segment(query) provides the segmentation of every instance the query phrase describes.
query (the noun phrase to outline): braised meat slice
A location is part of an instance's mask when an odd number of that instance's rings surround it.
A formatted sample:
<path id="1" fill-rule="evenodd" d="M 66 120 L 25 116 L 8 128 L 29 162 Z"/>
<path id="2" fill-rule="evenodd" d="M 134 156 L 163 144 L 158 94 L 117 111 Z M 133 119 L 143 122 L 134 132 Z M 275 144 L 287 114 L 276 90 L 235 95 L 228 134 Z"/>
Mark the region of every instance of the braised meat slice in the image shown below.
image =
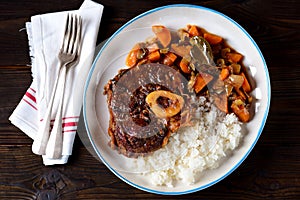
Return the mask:
<path id="1" fill-rule="evenodd" d="M 167 144 L 169 136 L 180 127 L 181 119 L 181 114 L 185 107 L 188 96 L 187 81 L 183 75 L 178 71 L 169 66 L 158 64 L 150 63 L 137 66 L 127 69 L 120 70 L 116 76 L 107 83 L 104 92 L 107 96 L 107 101 L 110 114 L 110 119 L 108 132 L 111 139 L 110 144 L 112 148 L 116 149 L 121 153 L 129 157 L 135 157 L 139 155 L 143 155 L 156 150 Z"/>

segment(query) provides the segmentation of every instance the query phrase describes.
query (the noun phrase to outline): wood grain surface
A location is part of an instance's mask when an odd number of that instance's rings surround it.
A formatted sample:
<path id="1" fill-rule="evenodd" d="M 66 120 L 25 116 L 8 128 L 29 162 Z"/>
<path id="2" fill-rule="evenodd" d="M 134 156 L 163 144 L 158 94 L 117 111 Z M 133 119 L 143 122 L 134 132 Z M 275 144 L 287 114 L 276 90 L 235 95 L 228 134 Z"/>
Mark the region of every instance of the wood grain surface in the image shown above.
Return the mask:
<path id="1" fill-rule="evenodd" d="M 86 150 L 79 138 L 75 140 L 74 151 L 67 165 L 45 167 L 40 157 L 35 155 L 31 151 L 32 140 L 9 122 L 8 118 L 24 94 L 32 80 L 26 32 L 21 30 L 32 15 L 74 9 L 78 9 L 83 0 L 43 0 L 2 0 L 0 6 L 0 153 L 0 199 L 64 199 L 199 199 L 266 199 L 279 200 L 286 199 L 293 200 L 300 199 L 300 58 L 299 54 L 300 40 L 300 11 L 300 1 L 292 0 L 281 1 L 277 0 L 234 0 L 188 1 L 170 0 L 161 1 L 155 0 L 142 1 L 134 0 L 96 0 L 105 6 L 105 8 L 98 37 L 98 43 L 107 38 L 122 25 L 132 18 L 150 9 L 160 6 L 177 3 L 187 3 L 199 5 L 214 9 L 227 15 L 239 23 L 254 39 L 262 51 L 268 66 L 271 82 L 271 106 L 267 122 L 260 138 L 256 146 L 241 166 L 225 179 L 213 186 L 198 192 L 181 196 L 163 196 L 147 193 L 129 186 L 115 176 Z"/>

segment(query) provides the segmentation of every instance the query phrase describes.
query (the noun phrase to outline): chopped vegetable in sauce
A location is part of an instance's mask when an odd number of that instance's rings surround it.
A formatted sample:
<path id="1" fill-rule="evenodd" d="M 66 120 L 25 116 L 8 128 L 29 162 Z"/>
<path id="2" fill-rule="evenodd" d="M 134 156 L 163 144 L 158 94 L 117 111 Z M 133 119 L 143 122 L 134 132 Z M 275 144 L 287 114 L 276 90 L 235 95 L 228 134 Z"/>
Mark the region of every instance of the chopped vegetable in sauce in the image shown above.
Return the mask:
<path id="1" fill-rule="evenodd" d="M 148 63 L 158 63 L 167 65 L 179 71 L 188 79 L 189 90 L 197 95 L 203 95 L 212 97 L 213 102 L 217 108 L 226 113 L 235 113 L 241 122 L 248 122 L 251 118 L 250 113 L 250 108 L 253 98 L 249 93 L 252 91 L 251 82 L 248 77 L 244 66 L 242 62 L 244 56 L 240 53 L 236 51 L 227 44 L 225 39 L 218 35 L 206 31 L 206 30 L 195 25 L 189 25 L 174 32 L 162 25 L 155 25 L 151 27 L 155 37 L 148 41 L 138 43 L 130 51 L 126 59 L 126 66 L 131 67 Z"/>

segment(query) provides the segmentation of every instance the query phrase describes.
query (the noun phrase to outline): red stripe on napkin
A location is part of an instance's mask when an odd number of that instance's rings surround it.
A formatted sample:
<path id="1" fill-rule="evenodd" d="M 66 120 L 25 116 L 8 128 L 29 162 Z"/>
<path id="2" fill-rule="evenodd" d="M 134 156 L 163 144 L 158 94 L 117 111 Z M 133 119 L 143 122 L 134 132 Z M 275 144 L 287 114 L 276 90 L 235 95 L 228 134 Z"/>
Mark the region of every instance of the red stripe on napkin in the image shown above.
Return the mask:
<path id="1" fill-rule="evenodd" d="M 66 122 L 62 124 L 62 127 L 73 126 L 77 126 L 78 122 Z"/>
<path id="2" fill-rule="evenodd" d="M 23 98 L 22 100 L 23 100 L 34 109 L 37 110 L 37 108 L 32 104 L 30 102 Z"/>
<path id="3" fill-rule="evenodd" d="M 62 131 L 64 132 L 71 132 L 76 131 L 78 123 L 78 121 L 76 120 L 72 120 L 74 121 L 64 122 L 62 124 L 62 128 L 64 129 L 66 129 Z M 54 124 L 54 121 L 56 120 L 51 120 L 50 125 L 50 129 L 52 129 Z M 80 117 L 66 117 L 65 119 L 70 119 L 74 118 L 72 119 L 76 118 L 76 119 Z M 65 130 L 68 129 L 69 128 L 70 130 Z M 62 120 L 64 121 L 66 120 Z M 73 129 L 75 130 L 72 130 Z"/>
<path id="4" fill-rule="evenodd" d="M 78 122 L 63 122 L 62 125 L 62 127 L 68 127 L 73 126 L 77 126 Z M 53 126 L 55 121 L 54 120 L 50 122 L 50 126 Z"/>
<path id="5" fill-rule="evenodd" d="M 28 88 L 35 93 L 37 93 L 35 92 L 37 91 L 32 88 Z"/>
<path id="6" fill-rule="evenodd" d="M 36 99 L 32 94 L 31 95 L 28 91 L 24 94 L 29 98 L 35 103 L 36 103 Z"/>

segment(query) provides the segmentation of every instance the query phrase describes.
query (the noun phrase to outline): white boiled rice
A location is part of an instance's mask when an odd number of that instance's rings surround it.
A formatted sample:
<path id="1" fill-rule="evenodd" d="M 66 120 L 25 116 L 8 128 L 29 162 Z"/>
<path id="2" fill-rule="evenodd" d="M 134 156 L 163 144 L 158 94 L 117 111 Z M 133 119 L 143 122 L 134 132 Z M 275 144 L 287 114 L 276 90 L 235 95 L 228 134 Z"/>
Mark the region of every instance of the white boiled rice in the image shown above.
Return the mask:
<path id="1" fill-rule="evenodd" d="M 201 106 L 198 118 L 195 122 L 194 126 L 180 128 L 178 132 L 173 134 L 169 139 L 169 143 L 163 148 L 154 152 L 153 154 L 143 157 L 138 157 L 134 162 L 134 167 L 139 171 L 144 171 L 144 175 L 150 178 L 151 182 L 155 185 L 164 185 L 169 187 L 173 187 L 175 183 L 179 181 L 185 184 L 192 184 L 199 180 L 200 173 L 207 169 L 212 169 L 218 167 L 220 159 L 225 157 L 227 153 L 237 147 L 242 136 L 241 131 L 241 124 L 234 114 L 228 114 L 226 115 L 210 104 L 208 111 L 204 111 L 205 107 Z"/>

